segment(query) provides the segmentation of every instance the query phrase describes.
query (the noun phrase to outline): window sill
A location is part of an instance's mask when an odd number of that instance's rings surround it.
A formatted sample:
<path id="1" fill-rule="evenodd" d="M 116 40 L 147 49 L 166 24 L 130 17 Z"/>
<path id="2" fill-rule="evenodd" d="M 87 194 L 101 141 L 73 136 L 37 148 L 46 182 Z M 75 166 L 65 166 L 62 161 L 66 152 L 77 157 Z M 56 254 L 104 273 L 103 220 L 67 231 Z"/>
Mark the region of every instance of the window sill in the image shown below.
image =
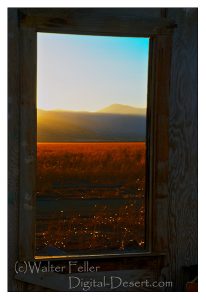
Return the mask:
<path id="1" fill-rule="evenodd" d="M 59 260 L 64 260 L 83 259 L 100 259 L 115 258 L 120 257 L 124 258 L 141 257 L 145 257 L 164 256 L 167 254 L 163 252 L 161 253 L 148 252 L 140 251 L 142 252 L 126 253 L 122 253 L 116 254 L 118 253 L 111 254 L 113 253 L 104 254 L 100 254 L 82 255 L 74 255 L 56 256 L 35 256 L 34 259 L 36 261 Z"/>

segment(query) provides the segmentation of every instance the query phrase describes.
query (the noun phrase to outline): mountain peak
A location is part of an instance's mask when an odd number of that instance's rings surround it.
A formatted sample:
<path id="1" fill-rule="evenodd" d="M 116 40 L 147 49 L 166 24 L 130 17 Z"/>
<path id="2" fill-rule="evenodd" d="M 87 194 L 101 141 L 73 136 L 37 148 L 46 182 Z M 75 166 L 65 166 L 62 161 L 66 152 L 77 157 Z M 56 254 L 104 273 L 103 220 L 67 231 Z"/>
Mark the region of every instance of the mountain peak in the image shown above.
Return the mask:
<path id="1" fill-rule="evenodd" d="M 97 112 L 102 113 L 120 114 L 126 114 L 141 115 L 145 115 L 146 113 L 146 108 L 140 108 L 127 105 L 119 104 L 113 104 L 111 105 L 106 107 L 97 111 Z"/>

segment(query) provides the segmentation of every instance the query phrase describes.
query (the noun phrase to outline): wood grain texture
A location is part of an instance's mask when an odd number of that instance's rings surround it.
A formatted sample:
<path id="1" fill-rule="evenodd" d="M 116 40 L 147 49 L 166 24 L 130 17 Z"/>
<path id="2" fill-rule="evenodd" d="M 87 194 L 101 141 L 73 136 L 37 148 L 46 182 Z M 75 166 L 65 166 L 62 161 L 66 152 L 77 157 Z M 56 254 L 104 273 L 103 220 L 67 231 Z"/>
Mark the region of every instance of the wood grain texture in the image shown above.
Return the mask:
<path id="1" fill-rule="evenodd" d="M 172 54 L 171 86 L 170 103 L 169 132 L 169 209 L 168 213 L 169 255 L 168 259 L 170 275 L 175 284 L 175 290 L 180 291 L 184 289 L 183 274 L 183 266 L 187 266 L 197 264 L 197 204 L 198 200 L 197 189 L 198 186 L 197 181 L 197 140 L 198 136 L 197 129 L 197 111 L 198 107 L 197 92 L 197 9 L 193 8 L 186 8 L 184 9 L 169 9 L 168 13 L 168 17 L 176 19 L 178 26 L 174 34 Z"/>
<path id="2" fill-rule="evenodd" d="M 37 39 L 35 30 L 28 28 L 21 28 L 20 33 L 20 49 L 21 53 L 20 62 L 20 134 L 20 192 L 19 229 L 19 259 L 23 260 L 28 259 L 32 260 L 34 258 L 35 244 L 35 226 L 36 180 L 36 153 L 37 141 L 36 137 L 37 133 L 36 108 L 36 79 L 37 73 L 36 69 L 37 59 Z"/>
<path id="3" fill-rule="evenodd" d="M 9 131 L 8 140 L 8 290 L 12 291 L 16 290 L 23 291 L 25 287 L 25 283 L 15 280 L 15 272 L 14 267 L 15 263 L 18 259 L 18 255 L 19 251 L 18 242 L 19 233 L 18 229 L 19 211 L 19 179 L 20 175 L 19 170 L 19 144 L 20 138 L 19 125 L 20 113 L 19 98 L 20 94 L 19 85 L 19 40 L 18 17 L 18 10 L 16 9 L 9 10 L 8 11 L 8 133 Z"/>
<path id="4" fill-rule="evenodd" d="M 171 35 L 163 35 L 152 38 L 153 48 L 153 58 L 151 62 L 152 74 L 153 79 L 151 84 L 149 87 L 149 94 L 151 105 L 152 122 L 149 134 L 150 138 L 153 138 L 151 143 L 153 148 L 151 152 L 150 162 L 152 163 L 152 176 L 150 180 L 153 184 L 150 188 L 152 195 L 151 203 L 152 203 L 150 220 L 152 220 L 152 226 L 151 230 L 152 234 L 152 251 L 157 252 L 166 252 L 168 247 L 167 223 L 168 213 L 168 161 L 169 149 L 168 128 L 169 124 L 168 120 L 169 96 L 169 91 L 171 51 Z"/>
<path id="5" fill-rule="evenodd" d="M 33 7 L 35 8 L 20 8 L 20 11 L 24 14 L 30 16 L 42 16 L 40 17 L 50 16 L 56 18 L 61 17 L 65 18 L 71 15 L 77 16 L 88 15 L 92 16 L 93 15 L 101 17 L 109 16 L 111 17 L 115 16 L 128 17 L 132 17 L 144 19 L 155 18 L 160 18 L 162 15 L 162 11 L 166 10 L 163 8 L 149 8 L 145 9 L 145 8 L 128 7 L 124 7 L 124 8 L 119 7 L 111 8 L 113 7 L 105 8 L 107 7 L 97 8 L 92 7 L 90 8 L 87 7 L 83 8 L 78 7 L 64 8 L 53 7 L 45 8 L 37 8 Z"/>
<path id="6" fill-rule="evenodd" d="M 170 32 L 174 25 L 173 21 L 169 21 L 165 18 L 160 18 L 160 10 L 159 8 L 151 10 L 140 9 L 108 8 L 110 9 L 86 8 L 54 9 L 30 9 L 20 9 L 21 15 L 21 25 L 24 27 L 36 28 L 37 31 L 61 33 L 98 35 L 117 36 L 150 36 L 153 34 Z"/>
<path id="7" fill-rule="evenodd" d="M 148 84 L 147 130 L 147 166 L 146 187 L 147 201 L 146 210 L 147 214 L 146 225 L 148 239 L 147 244 L 149 247 L 150 251 L 159 253 L 167 251 L 168 244 L 167 229 L 167 218 L 168 196 L 168 155 L 169 151 L 168 136 L 168 128 L 169 124 L 168 119 L 169 95 L 170 67 L 171 55 L 171 34 L 154 36 L 150 40 L 149 71 Z"/>

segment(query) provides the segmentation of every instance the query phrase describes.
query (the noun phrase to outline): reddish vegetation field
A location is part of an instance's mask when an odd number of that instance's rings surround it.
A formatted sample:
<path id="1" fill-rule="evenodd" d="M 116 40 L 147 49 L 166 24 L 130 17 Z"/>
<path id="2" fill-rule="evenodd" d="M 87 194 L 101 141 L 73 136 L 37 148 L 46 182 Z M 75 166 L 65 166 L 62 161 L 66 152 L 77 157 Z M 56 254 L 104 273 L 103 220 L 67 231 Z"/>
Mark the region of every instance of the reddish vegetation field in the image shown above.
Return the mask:
<path id="1" fill-rule="evenodd" d="M 36 235 L 37 253 L 41 254 L 43 249 L 52 249 L 56 248 L 69 253 L 82 253 L 100 251 L 134 251 L 144 247 L 144 215 L 145 157 L 145 143 L 136 142 L 126 143 L 38 143 L 37 188 L 37 225 Z"/>

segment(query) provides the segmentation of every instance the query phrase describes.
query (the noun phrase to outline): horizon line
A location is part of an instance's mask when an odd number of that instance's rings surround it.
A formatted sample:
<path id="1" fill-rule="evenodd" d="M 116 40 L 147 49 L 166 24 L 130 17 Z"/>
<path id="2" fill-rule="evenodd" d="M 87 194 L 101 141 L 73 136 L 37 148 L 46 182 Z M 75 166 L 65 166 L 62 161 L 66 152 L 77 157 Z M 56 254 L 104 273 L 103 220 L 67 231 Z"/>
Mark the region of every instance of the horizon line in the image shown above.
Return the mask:
<path id="1" fill-rule="evenodd" d="M 108 108 L 114 105 L 116 105 L 128 107 L 136 109 L 142 109 L 146 110 L 147 108 L 147 106 L 143 107 L 144 106 L 133 106 L 125 104 L 121 104 L 115 103 L 110 105 L 97 110 L 79 110 L 69 109 L 57 108 L 47 109 L 40 107 L 37 106 L 37 110 L 50 111 L 56 111 L 73 112 L 84 112 L 97 113 L 97 112 L 101 113 L 105 113 L 100 110 L 102 110 L 106 108 Z M 107 113 L 108 113 L 107 111 L 106 114 Z"/>

